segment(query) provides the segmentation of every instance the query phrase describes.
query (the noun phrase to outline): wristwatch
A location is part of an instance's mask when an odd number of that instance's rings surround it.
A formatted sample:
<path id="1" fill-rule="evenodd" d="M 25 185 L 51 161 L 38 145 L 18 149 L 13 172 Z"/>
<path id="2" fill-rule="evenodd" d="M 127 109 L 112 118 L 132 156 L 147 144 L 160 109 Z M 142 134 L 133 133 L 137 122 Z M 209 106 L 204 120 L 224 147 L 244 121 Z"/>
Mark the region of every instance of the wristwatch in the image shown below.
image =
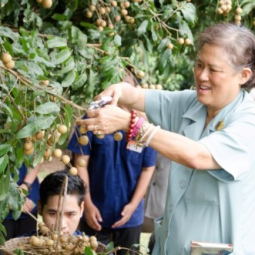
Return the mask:
<path id="1" fill-rule="evenodd" d="M 30 191 L 32 187 L 32 184 L 25 181 L 23 181 L 22 184 L 23 184 L 27 187 L 28 191 Z"/>

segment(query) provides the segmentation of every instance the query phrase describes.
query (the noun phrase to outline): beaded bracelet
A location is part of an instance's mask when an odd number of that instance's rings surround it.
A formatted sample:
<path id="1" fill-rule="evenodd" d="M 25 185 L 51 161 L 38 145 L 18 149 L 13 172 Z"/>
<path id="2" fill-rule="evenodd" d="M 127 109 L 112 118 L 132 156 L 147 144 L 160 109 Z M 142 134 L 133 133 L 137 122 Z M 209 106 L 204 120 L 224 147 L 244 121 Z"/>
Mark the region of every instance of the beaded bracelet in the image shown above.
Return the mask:
<path id="1" fill-rule="evenodd" d="M 128 132 L 127 133 L 127 138 L 126 136 L 127 142 L 131 141 L 133 135 L 134 129 L 136 118 L 136 112 L 135 110 L 131 110 L 131 118 Z"/>

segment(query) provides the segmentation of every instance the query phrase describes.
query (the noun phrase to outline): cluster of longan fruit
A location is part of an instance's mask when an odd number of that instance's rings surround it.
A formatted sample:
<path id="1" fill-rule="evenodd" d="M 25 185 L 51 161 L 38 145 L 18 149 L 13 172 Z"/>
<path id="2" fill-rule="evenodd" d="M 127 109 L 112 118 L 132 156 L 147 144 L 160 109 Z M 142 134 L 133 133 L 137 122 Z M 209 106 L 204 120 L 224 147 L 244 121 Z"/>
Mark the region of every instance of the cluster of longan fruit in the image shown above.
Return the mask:
<path id="1" fill-rule="evenodd" d="M 42 6 L 46 9 L 52 8 L 51 7 L 53 3 L 53 1 L 51 0 L 35 0 L 39 3 L 43 5 Z"/>
<path id="2" fill-rule="evenodd" d="M 135 22 L 135 18 L 128 15 L 128 9 L 130 6 L 130 2 L 125 0 L 120 2 L 119 6 L 118 7 L 118 2 L 114 0 L 112 0 L 108 3 L 101 1 L 96 4 L 97 5 L 91 4 L 89 5 L 87 9 L 85 14 L 88 19 L 92 18 L 96 16 L 96 25 L 99 31 L 103 31 L 105 27 L 107 27 L 111 29 L 115 29 L 113 24 L 120 21 L 123 17 L 126 22 L 130 24 L 132 24 Z M 113 16 L 113 21 L 110 17 L 109 13 L 114 13 Z M 132 2 L 141 2 L 141 0 L 136 0 Z M 114 31 L 108 34 L 110 35 L 114 35 Z"/>
<path id="3" fill-rule="evenodd" d="M 151 89 L 162 90 L 163 88 L 164 87 L 160 84 L 151 84 L 143 83 L 141 86 L 142 88 L 147 89 Z"/>
<path id="4" fill-rule="evenodd" d="M 220 0 L 219 3 L 218 14 L 220 14 L 227 15 L 230 11 L 232 8 L 232 1 L 230 0 Z"/>
<path id="5" fill-rule="evenodd" d="M 84 254 L 85 247 L 90 247 L 93 254 L 96 254 L 96 251 L 99 246 L 96 236 L 79 235 L 80 236 L 65 235 L 59 234 L 55 232 L 50 230 L 42 221 L 38 225 L 39 232 L 43 235 L 31 236 L 29 240 L 29 246 L 23 246 L 23 250 L 27 252 L 37 252 L 37 254 L 55 254 L 56 252 L 59 254 L 66 254 L 70 255 L 77 254 Z"/>
<path id="6" fill-rule="evenodd" d="M 15 63 L 12 58 L 12 57 L 8 52 L 4 52 L 3 54 L 2 52 L 1 59 L 3 63 L 6 68 L 10 69 L 14 68 L 15 64 Z"/>

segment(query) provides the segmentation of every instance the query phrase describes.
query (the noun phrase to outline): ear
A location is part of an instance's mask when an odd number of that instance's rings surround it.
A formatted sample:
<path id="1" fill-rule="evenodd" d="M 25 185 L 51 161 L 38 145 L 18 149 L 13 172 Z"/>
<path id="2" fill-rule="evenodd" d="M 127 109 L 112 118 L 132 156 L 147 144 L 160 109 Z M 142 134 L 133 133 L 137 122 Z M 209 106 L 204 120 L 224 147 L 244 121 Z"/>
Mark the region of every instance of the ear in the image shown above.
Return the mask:
<path id="1" fill-rule="evenodd" d="M 240 85 L 242 85 L 246 83 L 250 78 L 252 74 L 252 72 L 250 68 L 243 68 L 243 70 L 241 72 L 240 81 Z"/>
<path id="2" fill-rule="evenodd" d="M 84 201 L 83 201 L 80 206 L 81 211 L 81 215 L 79 216 L 82 217 L 83 216 L 84 208 Z"/>
<path id="3" fill-rule="evenodd" d="M 42 215 L 42 208 L 40 200 L 37 202 L 37 208 L 39 215 L 43 216 Z"/>

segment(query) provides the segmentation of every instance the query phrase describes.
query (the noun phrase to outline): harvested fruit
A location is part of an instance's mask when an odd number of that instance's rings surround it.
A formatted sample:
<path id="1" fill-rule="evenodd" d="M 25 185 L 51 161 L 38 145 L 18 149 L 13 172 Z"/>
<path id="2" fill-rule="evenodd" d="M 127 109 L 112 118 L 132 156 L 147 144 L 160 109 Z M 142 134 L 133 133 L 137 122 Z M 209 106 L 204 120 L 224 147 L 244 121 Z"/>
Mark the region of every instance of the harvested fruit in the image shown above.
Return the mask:
<path id="1" fill-rule="evenodd" d="M 63 155 L 62 158 L 62 162 L 67 165 L 68 164 L 70 163 L 70 157 L 67 155 Z"/>
<path id="2" fill-rule="evenodd" d="M 71 167 L 69 171 L 71 176 L 72 174 L 73 176 L 78 174 L 78 171 L 76 167 Z"/>
<path id="3" fill-rule="evenodd" d="M 89 140 L 89 139 L 87 135 L 83 135 L 78 138 L 78 142 L 79 144 L 84 146 L 88 144 Z"/>
<path id="4" fill-rule="evenodd" d="M 60 134 L 65 134 L 66 133 L 68 129 L 66 125 L 61 124 L 57 126 L 59 127 L 57 129 Z"/>

